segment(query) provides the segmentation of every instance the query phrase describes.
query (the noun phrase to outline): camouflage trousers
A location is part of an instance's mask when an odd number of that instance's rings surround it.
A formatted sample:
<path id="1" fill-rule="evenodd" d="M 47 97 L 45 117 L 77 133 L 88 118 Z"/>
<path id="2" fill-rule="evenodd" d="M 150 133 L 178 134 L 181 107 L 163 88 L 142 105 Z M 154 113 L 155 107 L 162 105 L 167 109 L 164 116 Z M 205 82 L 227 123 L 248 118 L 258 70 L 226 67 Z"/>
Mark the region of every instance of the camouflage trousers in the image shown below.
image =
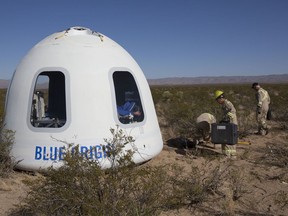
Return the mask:
<path id="1" fill-rule="evenodd" d="M 269 108 L 269 104 L 267 103 L 263 103 L 262 107 L 258 110 L 257 108 L 256 114 L 256 118 L 258 126 L 258 132 L 261 133 L 265 132 L 268 128 L 266 120 L 267 118 L 267 113 Z"/>

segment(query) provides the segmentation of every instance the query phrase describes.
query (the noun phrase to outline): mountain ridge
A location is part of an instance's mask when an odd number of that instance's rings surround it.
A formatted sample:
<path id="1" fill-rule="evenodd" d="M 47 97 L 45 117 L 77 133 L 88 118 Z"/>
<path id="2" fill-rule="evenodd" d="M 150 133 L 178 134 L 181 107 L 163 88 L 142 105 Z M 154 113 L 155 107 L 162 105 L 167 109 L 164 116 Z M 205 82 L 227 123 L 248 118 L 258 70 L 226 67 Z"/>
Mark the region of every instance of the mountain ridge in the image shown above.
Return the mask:
<path id="1" fill-rule="evenodd" d="M 148 79 L 149 86 L 150 85 L 186 85 L 207 84 L 227 84 L 248 83 L 258 82 L 261 83 L 288 83 L 288 74 L 277 74 L 275 75 L 269 75 L 247 76 L 217 76 L 189 77 L 176 77 L 166 78 L 152 79 Z"/>

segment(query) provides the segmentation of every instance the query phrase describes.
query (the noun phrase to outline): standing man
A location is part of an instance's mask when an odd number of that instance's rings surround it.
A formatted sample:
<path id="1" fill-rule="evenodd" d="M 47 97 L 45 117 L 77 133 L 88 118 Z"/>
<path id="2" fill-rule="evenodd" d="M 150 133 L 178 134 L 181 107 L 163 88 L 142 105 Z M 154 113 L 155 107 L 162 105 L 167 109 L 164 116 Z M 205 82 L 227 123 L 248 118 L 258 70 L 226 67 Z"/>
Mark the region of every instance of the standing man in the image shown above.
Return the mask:
<path id="1" fill-rule="evenodd" d="M 218 104 L 219 103 L 220 104 L 223 112 L 223 116 L 221 121 L 219 122 L 222 123 L 232 123 L 236 125 L 238 125 L 237 117 L 236 114 L 236 110 L 233 104 L 228 100 L 224 97 L 224 92 L 219 90 L 218 89 L 215 93 L 215 98 Z M 226 144 L 222 144 L 221 147 L 222 147 L 222 151 L 225 155 L 229 157 L 236 158 L 236 144 L 231 145 Z"/>
<path id="2" fill-rule="evenodd" d="M 258 132 L 257 132 L 254 134 L 261 135 L 267 135 L 268 133 L 268 127 L 266 121 L 267 117 L 267 113 L 269 109 L 270 99 L 270 97 L 267 91 L 260 87 L 259 83 L 254 83 L 253 82 L 252 87 L 256 92 L 256 97 L 257 103 L 256 114 L 256 118 L 258 126 Z"/>

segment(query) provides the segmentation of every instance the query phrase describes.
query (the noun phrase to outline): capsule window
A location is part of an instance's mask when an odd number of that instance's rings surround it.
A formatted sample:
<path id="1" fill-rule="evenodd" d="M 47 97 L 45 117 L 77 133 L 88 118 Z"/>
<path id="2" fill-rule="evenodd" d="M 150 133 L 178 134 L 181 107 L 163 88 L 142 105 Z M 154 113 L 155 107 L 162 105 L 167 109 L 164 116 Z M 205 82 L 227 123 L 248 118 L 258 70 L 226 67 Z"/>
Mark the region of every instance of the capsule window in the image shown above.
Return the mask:
<path id="1" fill-rule="evenodd" d="M 139 92 L 137 85 L 133 76 L 130 72 L 122 71 L 118 71 L 120 72 L 114 72 L 113 75 L 114 88 L 115 90 L 117 115 L 120 122 L 124 124 L 129 124 L 133 123 L 142 122 L 144 118 L 144 112 Z"/>
<path id="2" fill-rule="evenodd" d="M 30 121 L 33 126 L 39 128 L 59 128 L 64 126 L 66 122 L 66 110 L 65 77 L 62 72 L 54 71 L 48 72 L 43 72 L 39 74 L 36 80 L 35 87 L 33 93 L 32 99 Z"/>

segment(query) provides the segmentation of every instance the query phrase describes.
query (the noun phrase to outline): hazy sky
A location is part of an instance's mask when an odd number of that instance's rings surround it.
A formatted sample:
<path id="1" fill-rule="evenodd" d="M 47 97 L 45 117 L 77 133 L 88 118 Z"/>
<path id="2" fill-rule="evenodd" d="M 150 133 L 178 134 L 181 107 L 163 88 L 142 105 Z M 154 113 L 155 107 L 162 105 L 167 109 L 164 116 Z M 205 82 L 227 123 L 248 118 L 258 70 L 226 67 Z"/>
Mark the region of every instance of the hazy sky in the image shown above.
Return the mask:
<path id="1" fill-rule="evenodd" d="M 61 31 L 73 26 L 83 26 L 102 33 L 114 40 L 126 49 L 136 60 L 148 78 L 214 76 L 255 75 L 278 74 L 288 73 L 288 0 L 0 0 L 0 79 L 10 79 L 17 65 L 24 55 L 37 43 L 50 34 Z"/>

